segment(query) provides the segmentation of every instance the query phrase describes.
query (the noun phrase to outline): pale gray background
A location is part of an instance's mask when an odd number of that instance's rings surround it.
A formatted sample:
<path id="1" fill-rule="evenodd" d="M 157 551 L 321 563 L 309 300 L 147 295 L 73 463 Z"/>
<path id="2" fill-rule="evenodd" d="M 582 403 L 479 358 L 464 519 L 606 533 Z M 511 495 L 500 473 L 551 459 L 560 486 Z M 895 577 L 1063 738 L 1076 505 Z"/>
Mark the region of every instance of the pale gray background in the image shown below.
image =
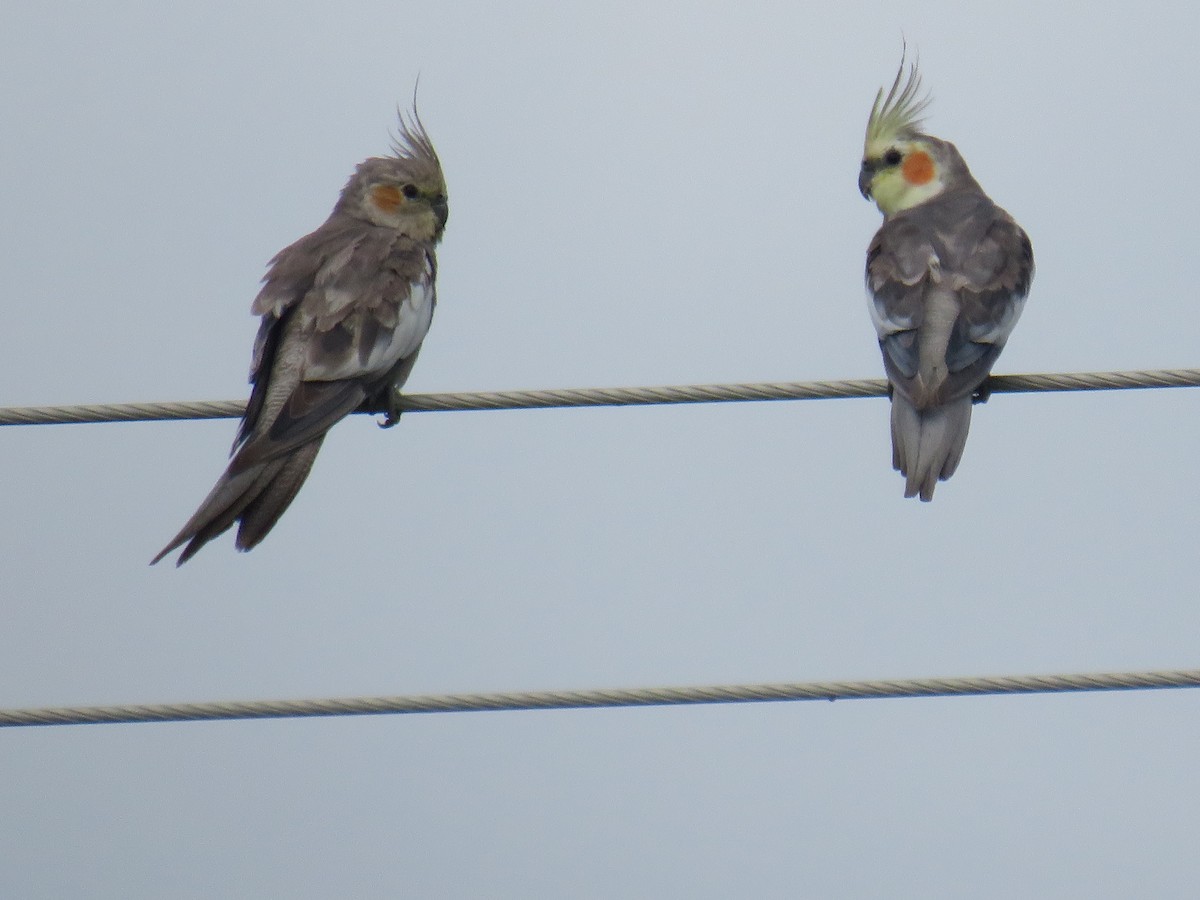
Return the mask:
<path id="1" fill-rule="evenodd" d="M 247 311 L 268 258 L 322 221 L 356 162 L 381 151 L 419 72 L 421 112 L 445 163 L 453 208 L 441 255 L 440 308 L 409 389 L 423 392 L 879 376 L 882 370 L 860 283 L 863 253 L 880 217 L 855 189 L 863 128 L 877 87 L 892 78 L 905 34 L 935 95 L 929 130 L 956 142 L 985 188 L 1031 232 L 1039 266 L 1032 296 L 999 373 L 1197 366 L 1198 93 L 1196 4 L 650 3 L 10 4 L 0 16 L 0 226 L 4 283 L 0 405 L 242 397 L 255 323 Z M 182 569 L 146 567 L 222 471 L 233 421 L 13 428 L 2 430 L 0 707 L 1186 667 L 1199 664 L 1197 391 L 999 396 L 978 411 L 962 469 L 929 506 L 906 500 L 890 464 L 887 403 L 874 400 L 603 410 L 414 414 L 386 434 L 363 416 L 336 427 L 299 499 L 259 550 L 239 556 L 227 535 Z M 0 872 L 11 897 L 1195 897 L 1200 874 L 1195 842 L 1200 694 L 1183 692 L 30 729 L 0 731 Z"/>

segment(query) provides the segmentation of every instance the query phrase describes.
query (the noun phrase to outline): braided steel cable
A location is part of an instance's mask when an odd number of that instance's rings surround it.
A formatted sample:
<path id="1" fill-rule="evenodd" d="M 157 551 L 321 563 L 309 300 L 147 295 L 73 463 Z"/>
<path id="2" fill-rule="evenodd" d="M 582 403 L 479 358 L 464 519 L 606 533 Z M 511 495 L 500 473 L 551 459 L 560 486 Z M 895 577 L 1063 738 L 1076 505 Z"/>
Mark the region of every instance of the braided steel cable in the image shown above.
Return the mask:
<path id="1" fill-rule="evenodd" d="M 937 697 L 1110 691 L 1200 687 L 1200 670 L 1188 670 L 1111 673 L 816 682 L 597 690 L 509 692 L 345 698 L 12 709 L 0 710 L 0 727 L 81 724 L 101 724 L 429 713 L 635 707 L 760 702 Z"/>
<path id="2" fill-rule="evenodd" d="M 419 394 L 402 394 L 398 406 L 404 412 L 532 409 L 783 400 L 837 399 L 887 396 L 887 383 L 883 378 L 833 381 L 719 384 L 648 387 Z M 191 419 L 236 418 L 243 414 L 246 403 L 239 401 L 175 402 L 14 407 L 0 408 L 0 425 L 68 424 Z M 1036 374 L 992 376 L 984 385 L 985 394 L 1002 393 L 1082 391 L 1193 387 L 1200 387 L 1200 368 L 1138 371 Z M 360 413 L 380 413 L 383 409 L 363 408 Z"/>

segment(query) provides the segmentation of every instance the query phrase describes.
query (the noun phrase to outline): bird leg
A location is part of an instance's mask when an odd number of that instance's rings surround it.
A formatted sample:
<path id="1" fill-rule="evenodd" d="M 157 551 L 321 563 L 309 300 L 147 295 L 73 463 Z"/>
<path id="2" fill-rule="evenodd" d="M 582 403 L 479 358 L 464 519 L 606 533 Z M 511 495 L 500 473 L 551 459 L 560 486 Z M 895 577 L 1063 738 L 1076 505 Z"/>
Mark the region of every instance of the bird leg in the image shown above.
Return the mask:
<path id="1" fill-rule="evenodd" d="M 990 398 L 992 391 L 992 379 L 989 375 L 976 389 L 972 395 L 972 404 L 979 404 L 986 403 Z"/>
<path id="2" fill-rule="evenodd" d="M 400 391 L 389 384 L 383 387 L 376 393 L 368 397 L 359 407 L 357 411 L 372 415 L 383 414 L 385 418 L 377 423 L 382 428 L 391 428 L 397 424 L 403 411 L 401 407 L 401 396 Z"/>
<path id="3" fill-rule="evenodd" d="M 384 419 L 378 423 L 379 427 L 385 429 L 394 427 L 399 421 L 403 411 L 400 405 L 401 395 L 398 389 L 389 385 L 382 390 L 382 411 L 385 415 Z"/>

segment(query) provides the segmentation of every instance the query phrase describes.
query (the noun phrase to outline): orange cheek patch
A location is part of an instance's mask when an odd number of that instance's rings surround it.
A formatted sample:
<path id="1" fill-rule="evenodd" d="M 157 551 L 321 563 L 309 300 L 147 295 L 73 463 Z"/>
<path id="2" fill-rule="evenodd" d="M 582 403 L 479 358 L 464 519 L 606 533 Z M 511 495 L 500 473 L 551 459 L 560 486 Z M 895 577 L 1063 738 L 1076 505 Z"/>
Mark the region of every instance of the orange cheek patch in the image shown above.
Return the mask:
<path id="1" fill-rule="evenodd" d="M 372 203 L 385 212 L 392 213 L 405 201 L 398 187 L 388 185 L 381 185 L 372 189 L 371 194 Z"/>
<path id="2" fill-rule="evenodd" d="M 906 181 L 915 185 L 922 185 L 931 181 L 935 174 L 935 168 L 932 158 L 926 153 L 922 151 L 914 151 L 907 156 L 902 165 L 902 174 Z"/>

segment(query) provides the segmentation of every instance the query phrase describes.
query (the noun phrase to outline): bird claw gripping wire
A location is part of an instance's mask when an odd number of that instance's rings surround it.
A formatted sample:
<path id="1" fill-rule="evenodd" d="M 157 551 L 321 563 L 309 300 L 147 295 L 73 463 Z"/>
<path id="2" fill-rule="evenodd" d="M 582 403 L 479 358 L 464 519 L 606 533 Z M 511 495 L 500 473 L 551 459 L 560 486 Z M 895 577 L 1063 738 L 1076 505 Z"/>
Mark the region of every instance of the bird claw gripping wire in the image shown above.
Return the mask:
<path id="1" fill-rule="evenodd" d="M 982 404 L 988 402 L 992 393 L 992 379 L 990 375 L 984 382 L 982 382 L 972 395 L 972 404 Z"/>
<path id="2" fill-rule="evenodd" d="M 375 413 L 384 413 L 384 418 L 376 423 L 382 429 L 389 429 L 398 424 L 403 411 L 400 405 L 401 395 L 399 390 L 387 387 L 375 398 L 370 402 L 370 412 Z"/>

